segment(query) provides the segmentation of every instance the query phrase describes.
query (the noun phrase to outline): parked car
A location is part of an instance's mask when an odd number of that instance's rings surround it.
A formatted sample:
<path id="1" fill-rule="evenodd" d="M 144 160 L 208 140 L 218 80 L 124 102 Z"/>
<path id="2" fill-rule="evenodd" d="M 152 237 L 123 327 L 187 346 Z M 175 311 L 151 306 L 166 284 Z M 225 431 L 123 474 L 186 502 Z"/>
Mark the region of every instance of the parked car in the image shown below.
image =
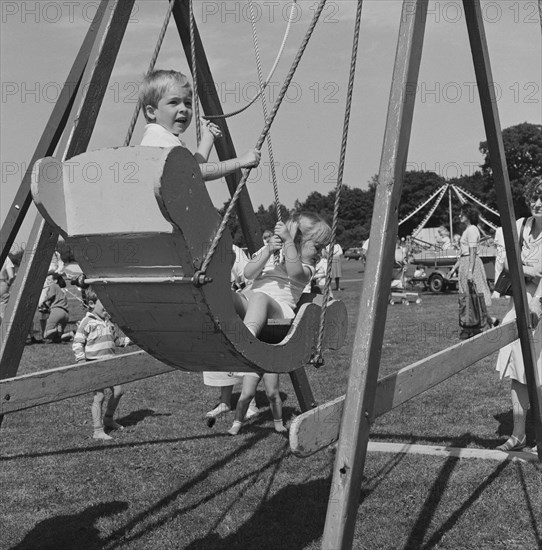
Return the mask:
<path id="1" fill-rule="evenodd" d="M 350 248 L 345 251 L 343 255 L 343 257 L 347 260 L 353 259 L 355 260 L 359 260 L 361 259 L 365 256 L 361 247 L 353 247 L 355 248 Z"/>

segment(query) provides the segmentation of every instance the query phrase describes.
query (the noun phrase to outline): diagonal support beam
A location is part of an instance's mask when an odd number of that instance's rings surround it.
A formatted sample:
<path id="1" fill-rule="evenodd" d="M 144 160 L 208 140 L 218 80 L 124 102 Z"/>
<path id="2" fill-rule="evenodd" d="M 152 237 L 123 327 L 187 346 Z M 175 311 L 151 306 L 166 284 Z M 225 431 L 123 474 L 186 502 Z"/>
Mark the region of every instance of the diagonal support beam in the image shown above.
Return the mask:
<path id="1" fill-rule="evenodd" d="M 58 148 L 60 157 L 69 158 L 86 150 L 95 124 L 100 106 L 107 88 L 109 79 L 135 0 L 103 0 L 100 7 L 107 15 L 100 18 L 94 42 L 82 80 L 84 86 L 80 86 L 74 104 L 78 108 L 70 114 L 68 127 Z M 29 242 L 29 253 L 24 256 L 6 311 L 5 322 L 1 324 L 0 341 L 0 379 L 12 377 L 16 374 L 25 343 L 25 338 L 35 310 L 39 296 L 58 237 L 56 230 L 38 215 L 34 224 Z"/>
<path id="2" fill-rule="evenodd" d="M 349 549 L 352 545 L 359 501 L 359 496 L 374 405 L 388 303 L 388 299 L 398 223 L 397 215 L 406 164 L 424 35 L 427 9 L 427 0 L 412 1 L 404 0 L 381 160 L 372 222 L 370 231 L 371 237 L 365 279 L 372 282 L 363 286 L 343 416 L 323 537 L 322 548 L 329 550 Z"/>
<path id="3" fill-rule="evenodd" d="M 479 0 L 463 0 L 471 49 L 479 93 L 491 164 L 496 190 L 496 197 L 500 215 L 512 283 L 514 304 L 517 315 L 517 322 L 533 419 L 539 459 L 542 460 L 542 383 L 535 368 L 536 358 L 533 338 L 531 333 L 529 308 L 525 288 L 525 283 L 517 232 L 511 191 L 496 99 L 487 43 Z"/>
<path id="4" fill-rule="evenodd" d="M 103 19 L 107 7 L 103 2 L 99 7 L 62 89 L 34 153 L 14 199 L 0 230 L 0 244 L 2 248 L 0 255 L 0 266 L 4 263 L 27 213 L 32 200 L 30 187 L 32 168 L 36 161 L 43 157 L 53 155 L 64 130 L 78 90 L 84 70 L 95 41 L 97 32 Z"/>
<path id="5" fill-rule="evenodd" d="M 203 45 L 196 25 L 194 24 L 195 45 L 196 53 L 196 71 L 200 101 L 205 113 L 215 115 L 223 114 L 223 110 L 219 99 Z M 237 213 L 240 225 L 250 254 L 256 252 L 261 246 L 261 232 L 248 191 L 244 188 L 238 200 L 237 207 Z M 186 57 L 188 63 L 193 74 L 190 37 L 189 18 L 190 12 L 188 2 L 184 0 L 177 0 L 173 10 L 173 14 Z M 218 156 L 221 161 L 237 157 L 237 155 L 227 123 L 225 119 L 216 120 L 222 131 L 223 137 L 215 142 L 215 148 Z M 231 195 L 233 195 L 241 178 L 241 170 L 225 178 Z"/>

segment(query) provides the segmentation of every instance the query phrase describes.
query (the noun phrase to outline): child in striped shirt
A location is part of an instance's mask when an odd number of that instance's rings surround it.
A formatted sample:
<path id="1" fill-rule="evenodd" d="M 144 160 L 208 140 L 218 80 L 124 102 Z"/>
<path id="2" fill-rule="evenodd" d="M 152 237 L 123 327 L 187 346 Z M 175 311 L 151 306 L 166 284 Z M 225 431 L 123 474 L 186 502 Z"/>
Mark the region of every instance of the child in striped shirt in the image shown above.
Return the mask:
<path id="1" fill-rule="evenodd" d="M 115 346 L 127 346 L 130 342 L 129 338 L 123 335 L 117 327 L 110 320 L 105 308 L 92 289 L 87 289 L 87 298 L 89 311 L 79 324 L 72 346 L 77 362 L 91 361 L 115 354 Z M 112 394 L 108 402 L 105 414 L 102 420 L 102 410 L 104 399 L 104 389 L 95 390 L 92 406 L 93 432 L 93 439 L 108 440 L 114 439 L 109 435 L 105 433 L 104 428 L 115 429 L 124 429 L 121 425 L 114 421 L 113 417 L 123 392 L 121 384 L 110 387 Z"/>

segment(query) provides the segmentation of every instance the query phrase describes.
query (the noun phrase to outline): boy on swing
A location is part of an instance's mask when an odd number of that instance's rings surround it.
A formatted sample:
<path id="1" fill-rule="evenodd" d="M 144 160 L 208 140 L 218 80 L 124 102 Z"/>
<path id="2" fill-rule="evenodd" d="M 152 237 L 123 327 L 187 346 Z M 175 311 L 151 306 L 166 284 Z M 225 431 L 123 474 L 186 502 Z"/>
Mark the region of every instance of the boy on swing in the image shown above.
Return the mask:
<path id="1" fill-rule="evenodd" d="M 189 80 L 183 73 L 172 70 L 155 70 L 146 75 L 140 88 L 139 100 L 147 123 L 145 127 L 141 145 L 163 147 L 186 146 L 179 137 L 190 125 L 193 113 L 193 91 Z M 204 181 L 216 180 L 241 168 L 255 167 L 259 164 L 261 155 L 259 150 L 250 150 L 240 157 L 217 163 L 207 163 L 215 139 L 223 135 L 217 125 L 202 119 L 201 138 L 198 148 L 194 156 L 199 165 Z M 213 421 L 218 416 L 230 411 L 230 405 L 233 373 L 221 372 L 215 373 L 204 373 L 205 384 L 211 379 L 210 385 L 221 387 L 221 403 L 206 414 L 207 418 Z M 251 414 L 257 414 L 257 409 L 254 401 Z"/>
<path id="2" fill-rule="evenodd" d="M 144 146 L 172 147 L 180 145 L 185 146 L 179 136 L 186 131 L 192 121 L 193 111 L 193 91 L 189 80 L 184 74 L 173 70 L 155 70 L 146 75 L 140 88 L 139 100 L 147 123 L 141 143 Z M 259 164 L 261 155 L 259 150 L 254 149 L 250 150 L 240 157 L 231 159 L 216 163 L 207 162 L 214 140 L 222 135 L 218 126 L 202 118 L 201 141 L 194 156 L 199 164 L 204 181 L 215 180 L 232 173 L 241 168 L 255 167 Z"/>

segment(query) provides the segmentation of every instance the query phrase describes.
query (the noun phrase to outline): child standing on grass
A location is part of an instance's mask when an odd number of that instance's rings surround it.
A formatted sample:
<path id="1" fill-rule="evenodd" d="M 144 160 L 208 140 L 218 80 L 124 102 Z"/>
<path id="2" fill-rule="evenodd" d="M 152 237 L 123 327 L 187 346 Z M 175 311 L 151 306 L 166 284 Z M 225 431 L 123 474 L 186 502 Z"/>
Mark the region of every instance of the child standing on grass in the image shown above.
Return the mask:
<path id="1" fill-rule="evenodd" d="M 305 212 L 299 214 L 286 224 L 278 222 L 275 227 L 274 235 L 245 267 L 245 278 L 254 280 L 252 285 L 241 293 L 234 293 L 234 303 L 237 311 L 250 332 L 255 336 L 259 335 L 268 318 L 294 319 L 294 311 L 304 289 L 315 273 L 315 266 L 323 248 L 330 242 L 331 230 L 325 221 L 316 214 Z M 273 415 L 276 432 L 286 432 L 282 419 L 282 403 L 279 392 L 279 375 L 274 373 L 259 374 L 253 373 L 244 373 L 242 392 L 237 405 L 235 420 L 228 433 L 235 436 L 239 433 L 250 401 L 254 397 L 258 383 L 262 378 Z M 281 263 L 271 265 L 268 261 L 275 251 L 282 251 Z"/>
<path id="2" fill-rule="evenodd" d="M 79 324 L 72 346 L 77 362 L 91 361 L 115 354 L 115 346 L 127 346 L 130 342 L 129 338 L 123 335 L 118 328 L 110 320 L 105 308 L 92 289 L 87 289 L 87 298 L 89 311 Z M 112 420 L 123 392 L 121 384 L 110 387 L 112 394 L 108 402 L 105 414 L 102 420 L 102 410 L 104 399 L 104 389 L 95 390 L 93 403 L 91 408 L 93 423 L 93 439 L 112 440 L 111 436 L 105 433 L 104 428 L 123 430 L 123 426 Z"/>

